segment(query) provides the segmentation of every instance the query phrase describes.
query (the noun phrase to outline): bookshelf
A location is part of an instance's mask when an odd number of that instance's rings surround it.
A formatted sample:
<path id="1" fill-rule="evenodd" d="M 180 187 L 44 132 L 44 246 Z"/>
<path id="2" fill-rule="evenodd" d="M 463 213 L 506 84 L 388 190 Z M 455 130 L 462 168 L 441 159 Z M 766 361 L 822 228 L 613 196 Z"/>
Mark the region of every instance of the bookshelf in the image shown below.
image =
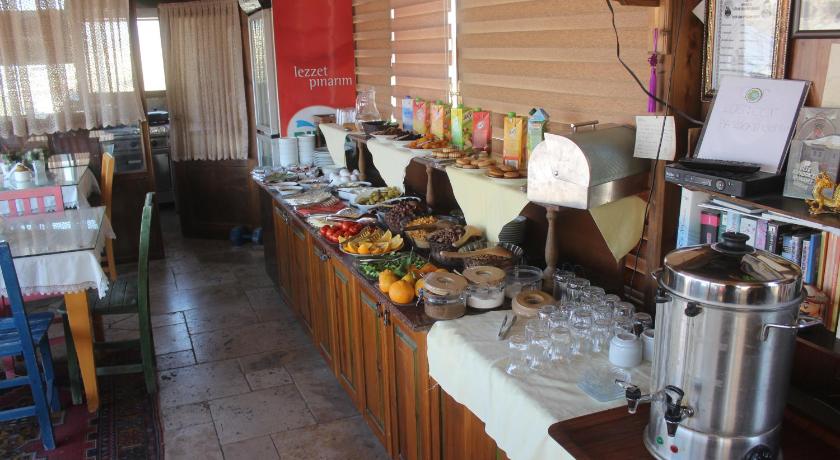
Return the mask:
<path id="1" fill-rule="evenodd" d="M 739 198 L 708 190 L 689 186 L 682 186 L 686 189 L 695 192 L 700 192 L 738 204 L 751 207 L 755 207 L 784 216 L 802 221 L 802 225 L 812 224 L 814 228 L 840 234 L 840 214 L 825 214 L 814 216 L 810 214 L 806 203 L 801 199 L 790 198 L 779 195 L 768 195 L 753 197 L 749 199 Z M 836 338 L 835 333 L 825 328 L 818 327 L 800 331 L 797 340 L 802 344 L 833 356 L 840 359 L 840 339 Z"/>

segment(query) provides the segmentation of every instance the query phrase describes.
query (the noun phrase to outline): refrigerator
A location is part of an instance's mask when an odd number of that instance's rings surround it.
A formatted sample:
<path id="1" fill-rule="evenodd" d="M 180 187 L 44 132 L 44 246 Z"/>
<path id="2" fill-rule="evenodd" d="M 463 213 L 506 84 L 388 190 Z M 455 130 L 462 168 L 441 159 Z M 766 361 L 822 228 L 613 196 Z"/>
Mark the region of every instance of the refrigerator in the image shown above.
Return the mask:
<path id="1" fill-rule="evenodd" d="M 254 96 L 254 117 L 256 129 L 257 151 L 259 166 L 272 166 L 272 154 L 279 155 L 279 141 L 281 134 L 276 72 L 273 19 L 271 7 L 251 13 L 248 20 L 251 54 L 253 92 Z"/>

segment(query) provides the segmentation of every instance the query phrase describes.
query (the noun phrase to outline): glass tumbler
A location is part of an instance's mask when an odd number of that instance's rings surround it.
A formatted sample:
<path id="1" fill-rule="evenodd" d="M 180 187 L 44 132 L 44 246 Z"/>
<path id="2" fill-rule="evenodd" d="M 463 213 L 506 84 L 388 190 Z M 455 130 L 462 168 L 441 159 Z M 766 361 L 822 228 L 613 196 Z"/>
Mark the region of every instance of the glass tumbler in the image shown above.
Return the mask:
<path id="1" fill-rule="evenodd" d="M 554 305 L 545 305 L 539 309 L 538 314 L 538 318 L 544 329 L 550 329 L 550 317 L 554 312 L 558 311 L 558 307 Z"/>
<path id="2" fill-rule="evenodd" d="M 589 287 L 590 283 L 589 280 L 582 278 L 574 278 L 569 281 L 567 287 L 567 295 L 568 301 L 579 302 L 582 298 L 582 293 L 585 288 Z"/>
<path id="3" fill-rule="evenodd" d="M 634 334 L 634 326 L 632 321 L 633 320 L 625 317 L 614 317 L 613 326 L 613 336 L 624 333 Z"/>
<path id="4" fill-rule="evenodd" d="M 603 303 L 604 301 L 605 292 L 603 288 L 595 286 L 590 286 L 582 290 L 582 295 L 583 301 L 592 306 L 593 307 L 597 306 Z"/>
<path id="5" fill-rule="evenodd" d="M 536 333 L 544 332 L 546 331 L 546 327 L 539 318 L 532 318 L 526 323 L 525 328 L 525 336 L 526 340 L 531 341 Z"/>
<path id="6" fill-rule="evenodd" d="M 556 311 L 551 314 L 549 318 L 549 329 L 554 329 L 560 327 L 568 327 L 571 309 L 560 307 Z"/>
<path id="7" fill-rule="evenodd" d="M 542 371 L 551 368 L 551 362 L 549 356 L 549 350 L 551 346 L 551 339 L 548 330 L 541 330 L 533 333 L 533 335 L 529 343 L 527 360 L 531 369 Z"/>
<path id="8" fill-rule="evenodd" d="M 550 332 L 551 345 L 548 352 L 549 359 L 553 362 L 561 362 L 569 360 L 571 354 L 572 344 L 572 338 L 571 331 L 566 327 L 555 327 Z"/>
<path id="9" fill-rule="evenodd" d="M 570 328 L 572 336 L 572 354 L 577 356 L 586 354 L 590 350 L 591 333 L 593 325 L 593 314 L 591 310 L 584 308 L 579 308 L 572 313 L 570 320 Z"/>
<path id="10" fill-rule="evenodd" d="M 607 320 L 611 322 L 613 318 L 613 309 L 605 304 L 602 304 L 592 309 L 596 319 L 603 319 Z"/>
<path id="11" fill-rule="evenodd" d="M 624 301 L 616 304 L 614 311 L 614 318 L 625 318 L 631 321 L 635 312 L 635 308 L 632 303 Z"/>
<path id="12" fill-rule="evenodd" d="M 616 304 L 621 301 L 620 297 L 618 295 L 612 294 L 606 294 L 604 297 L 604 301 L 605 305 L 609 306 L 609 307 L 614 309 Z"/>
<path id="13" fill-rule="evenodd" d="M 633 319 L 634 329 L 635 335 L 639 336 L 646 330 L 651 328 L 653 324 L 651 315 L 647 313 L 642 312 L 638 312 L 633 315 Z"/>
<path id="14" fill-rule="evenodd" d="M 613 332 L 611 319 L 600 318 L 594 320 L 593 323 L 591 335 L 591 344 L 593 353 L 600 353 L 608 350 L 610 340 L 612 339 Z"/>
<path id="15" fill-rule="evenodd" d="M 570 271 L 565 271 L 561 270 L 556 272 L 555 271 L 554 280 L 553 295 L 555 299 L 559 302 L 566 301 L 566 292 L 568 283 L 571 279 L 575 278 L 575 273 Z"/>
<path id="16" fill-rule="evenodd" d="M 527 357 L 528 352 L 529 342 L 523 335 L 514 335 L 509 338 L 509 360 L 507 368 L 505 370 L 509 375 L 519 377 L 526 376 L 529 372 Z"/>

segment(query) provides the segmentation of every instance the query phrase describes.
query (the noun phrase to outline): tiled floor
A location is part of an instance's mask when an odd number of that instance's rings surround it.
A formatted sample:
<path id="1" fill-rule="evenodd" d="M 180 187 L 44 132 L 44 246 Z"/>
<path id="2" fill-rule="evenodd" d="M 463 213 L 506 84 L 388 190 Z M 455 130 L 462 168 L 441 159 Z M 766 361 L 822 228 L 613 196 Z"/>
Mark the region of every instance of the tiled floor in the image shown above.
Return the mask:
<path id="1" fill-rule="evenodd" d="M 194 240 L 181 238 L 174 211 L 163 211 L 162 216 L 167 259 L 150 263 L 151 299 L 159 374 L 159 395 L 164 427 L 165 454 L 167 459 L 219 458 L 256 460 L 267 459 L 383 459 L 388 457 L 287 307 L 283 304 L 263 268 L 263 249 L 258 246 L 233 247 L 226 241 Z M 107 336 L 133 335 L 136 323 L 130 318 L 118 318 L 108 324 Z"/>

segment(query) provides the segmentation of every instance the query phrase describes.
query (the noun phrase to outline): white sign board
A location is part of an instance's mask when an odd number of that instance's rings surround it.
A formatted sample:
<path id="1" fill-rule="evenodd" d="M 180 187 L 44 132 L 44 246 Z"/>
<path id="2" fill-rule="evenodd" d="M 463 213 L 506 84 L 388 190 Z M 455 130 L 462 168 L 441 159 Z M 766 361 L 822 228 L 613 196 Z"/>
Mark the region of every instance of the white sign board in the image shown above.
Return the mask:
<path id="1" fill-rule="evenodd" d="M 676 143 L 674 119 L 673 116 L 664 117 L 662 116 L 636 116 L 636 135 L 634 157 L 639 158 L 673 161 L 676 153 Z"/>
<path id="2" fill-rule="evenodd" d="M 708 118 L 702 132 L 697 152 L 697 158 L 747 162 L 760 164 L 763 172 L 778 173 L 782 166 L 795 125 L 796 118 L 807 94 L 809 83 L 805 81 L 739 77 L 730 76 L 723 79 L 717 92 Z"/>

